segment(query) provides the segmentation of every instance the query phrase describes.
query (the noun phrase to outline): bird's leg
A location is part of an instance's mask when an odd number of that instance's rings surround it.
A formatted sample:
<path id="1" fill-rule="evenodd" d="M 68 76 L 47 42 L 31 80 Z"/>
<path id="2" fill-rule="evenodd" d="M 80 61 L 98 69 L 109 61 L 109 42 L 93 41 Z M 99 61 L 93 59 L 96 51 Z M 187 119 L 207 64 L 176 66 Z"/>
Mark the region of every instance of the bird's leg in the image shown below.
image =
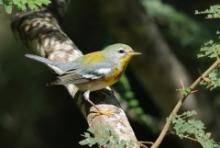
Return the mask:
<path id="1" fill-rule="evenodd" d="M 88 90 L 86 91 L 85 91 L 83 95 L 86 101 L 92 105 L 92 106 L 98 111 L 94 112 L 100 115 L 112 115 L 115 114 L 111 111 L 102 111 L 94 104 L 96 103 L 93 103 L 90 99 L 90 91 Z"/>
<path id="2" fill-rule="evenodd" d="M 94 108 L 97 108 L 95 109 L 99 111 L 99 108 L 94 104 L 96 103 L 93 103 L 90 99 L 90 91 L 88 90 L 89 91 L 85 91 L 83 95 L 86 101 L 90 103 Z"/>
<path id="3" fill-rule="evenodd" d="M 106 88 L 108 91 L 109 89 L 110 95 L 114 95 L 114 93 L 113 89 L 111 89 L 108 85 Z"/>

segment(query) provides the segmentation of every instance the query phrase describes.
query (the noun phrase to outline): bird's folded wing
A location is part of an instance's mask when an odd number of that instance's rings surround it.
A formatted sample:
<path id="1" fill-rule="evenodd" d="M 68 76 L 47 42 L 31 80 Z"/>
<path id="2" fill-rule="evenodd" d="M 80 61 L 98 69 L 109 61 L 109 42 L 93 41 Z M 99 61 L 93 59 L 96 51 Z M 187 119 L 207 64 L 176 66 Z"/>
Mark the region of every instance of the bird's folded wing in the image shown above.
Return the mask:
<path id="1" fill-rule="evenodd" d="M 104 64 L 100 65 L 100 64 L 98 65 L 90 65 L 90 66 L 72 70 L 70 70 L 66 72 L 62 75 L 59 76 L 59 78 L 61 81 L 61 83 L 65 84 L 70 83 L 77 84 L 90 82 L 96 80 L 102 79 L 110 74 L 112 70 L 112 67 L 108 64 Z"/>

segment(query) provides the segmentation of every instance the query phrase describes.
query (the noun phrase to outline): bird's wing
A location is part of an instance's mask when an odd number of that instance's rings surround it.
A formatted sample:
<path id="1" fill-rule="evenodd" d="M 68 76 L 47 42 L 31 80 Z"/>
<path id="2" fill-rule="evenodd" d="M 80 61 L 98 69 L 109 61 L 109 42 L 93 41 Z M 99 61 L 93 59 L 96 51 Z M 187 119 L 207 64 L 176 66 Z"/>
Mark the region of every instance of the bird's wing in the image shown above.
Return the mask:
<path id="1" fill-rule="evenodd" d="M 95 63 L 84 66 L 79 67 L 81 68 L 70 70 L 66 72 L 62 75 L 58 77 L 61 80 L 60 83 L 65 84 L 71 83 L 76 84 L 85 83 L 100 79 L 102 79 L 106 76 L 110 74 L 112 71 L 112 67 L 110 63 Z"/>

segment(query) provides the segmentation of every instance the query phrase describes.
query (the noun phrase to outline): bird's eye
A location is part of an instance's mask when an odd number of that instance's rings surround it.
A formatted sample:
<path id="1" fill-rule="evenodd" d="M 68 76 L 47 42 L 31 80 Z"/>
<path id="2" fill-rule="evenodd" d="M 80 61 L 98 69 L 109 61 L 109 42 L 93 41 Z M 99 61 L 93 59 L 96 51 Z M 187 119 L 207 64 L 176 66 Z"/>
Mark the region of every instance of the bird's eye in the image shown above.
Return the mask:
<path id="1" fill-rule="evenodd" d="M 122 54 L 123 53 L 124 53 L 126 52 L 122 49 L 121 48 L 118 52 Z"/>

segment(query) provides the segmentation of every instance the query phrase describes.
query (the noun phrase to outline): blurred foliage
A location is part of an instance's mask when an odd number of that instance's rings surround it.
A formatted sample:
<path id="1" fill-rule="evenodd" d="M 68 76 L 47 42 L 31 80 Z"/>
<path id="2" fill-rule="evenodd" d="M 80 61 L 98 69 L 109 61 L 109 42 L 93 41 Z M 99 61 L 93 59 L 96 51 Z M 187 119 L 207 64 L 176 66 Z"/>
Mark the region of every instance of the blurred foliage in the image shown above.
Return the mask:
<path id="1" fill-rule="evenodd" d="M 133 148 L 134 144 L 135 146 L 134 142 L 130 141 L 127 141 L 120 139 L 113 129 L 113 128 L 106 126 L 102 126 L 104 127 L 98 127 L 104 130 L 100 131 L 101 133 L 95 137 L 93 136 L 94 134 L 94 130 L 91 128 L 90 127 L 87 131 L 89 132 L 85 132 L 83 136 L 85 139 L 82 140 L 78 143 L 81 145 L 89 145 L 87 146 L 91 147 L 95 145 L 98 145 L 99 147 L 116 148 Z"/>
<path id="2" fill-rule="evenodd" d="M 7 13 L 11 13 L 12 11 L 13 6 L 15 6 L 18 10 L 22 10 L 23 11 L 28 9 L 28 8 L 32 9 L 36 9 L 42 6 L 42 5 L 46 5 L 50 4 L 51 1 L 49 0 L 0 0 L 0 4 L 3 5 L 4 8 Z"/>
<path id="3" fill-rule="evenodd" d="M 132 89 L 128 79 L 126 76 L 127 75 L 122 75 L 122 77 L 120 79 L 117 89 L 120 93 L 121 91 L 121 97 L 126 101 L 128 105 L 128 109 L 126 109 L 127 111 L 132 112 L 133 115 L 131 116 L 138 122 L 143 125 L 149 128 L 153 131 L 156 129 L 155 125 L 154 121 L 155 122 L 154 118 L 150 115 L 146 113 L 145 112 L 140 104 L 139 100 L 140 99 L 136 98 L 135 94 Z"/>
<path id="4" fill-rule="evenodd" d="M 193 119 L 193 116 L 197 114 L 196 113 L 195 111 L 188 111 L 178 115 L 174 116 L 172 120 L 173 128 L 176 134 L 177 135 L 182 139 L 184 138 L 199 142 L 202 146 L 204 148 L 218 148 L 220 147 L 220 143 L 216 143 L 211 137 L 211 133 L 209 133 L 205 132 L 205 128 L 206 130 L 204 123 L 203 123 L 199 120 Z"/>
<path id="5" fill-rule="evenodd" d="M 182 45 L 184 46 L 189 45 L 198 41 L 202 40 L 201 32 L 201 28 L 202 29 L 204 34 L 206 30 L 203 28 L 201 24 L 192 19 L 188 16 L 182 12 L 176 9 L 172 6 L 163 2 L 160 0 L 142 0 L 142 2 L 146 9 L 149 14 L 150 15 L 154 18 L 155 18 L 159 25 L 166 26 L 169 28 L 166 32 L 169 36 L 170 37 L 174 39 Z"/>

